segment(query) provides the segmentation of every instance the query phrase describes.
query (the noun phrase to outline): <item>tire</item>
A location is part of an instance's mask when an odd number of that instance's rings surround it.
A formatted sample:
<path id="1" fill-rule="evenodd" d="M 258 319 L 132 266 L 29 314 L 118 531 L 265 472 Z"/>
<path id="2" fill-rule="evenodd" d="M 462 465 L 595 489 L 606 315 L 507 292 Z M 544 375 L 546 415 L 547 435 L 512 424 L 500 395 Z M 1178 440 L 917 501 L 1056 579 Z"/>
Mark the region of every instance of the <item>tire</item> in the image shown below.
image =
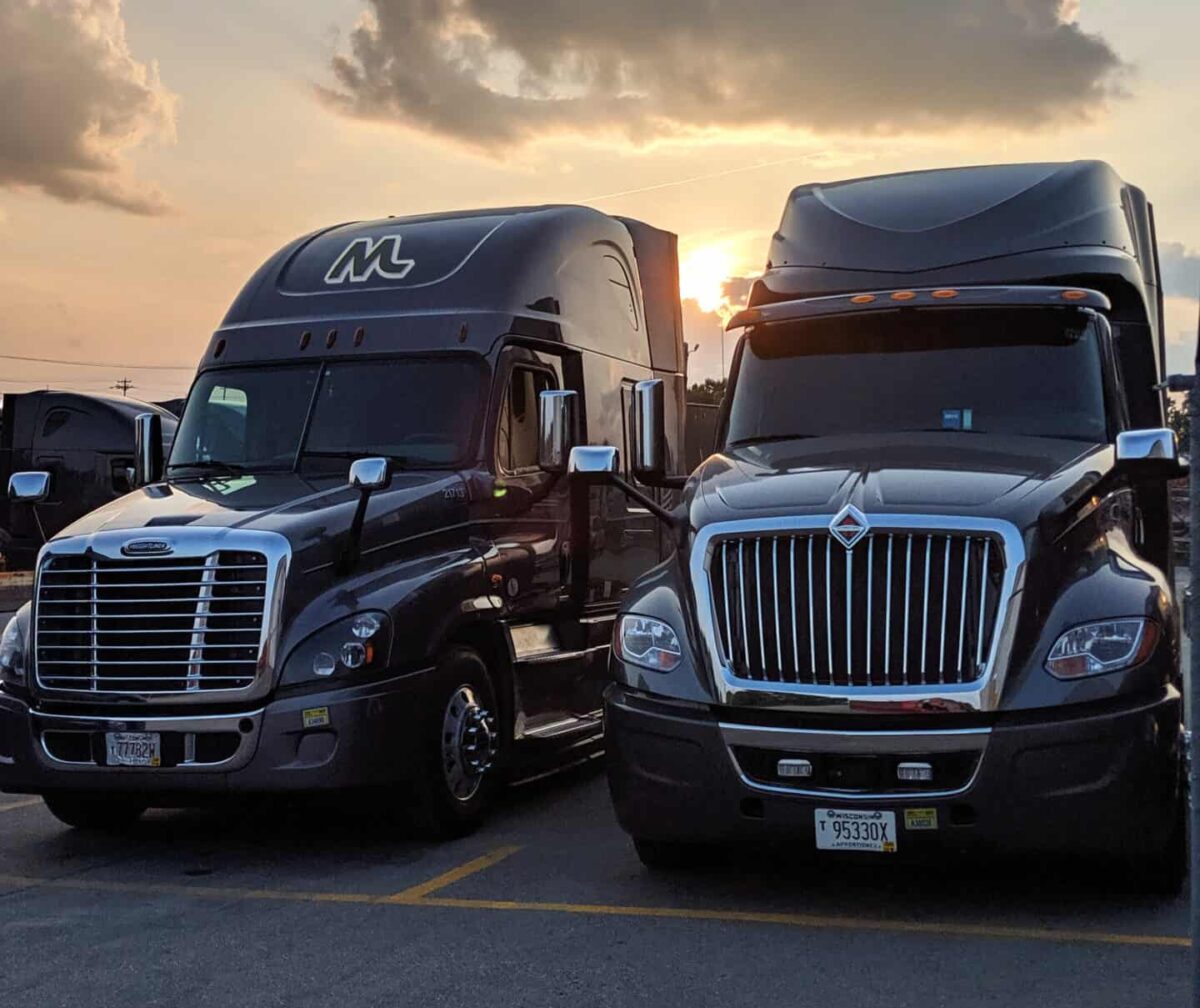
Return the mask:
<path id="1" fill-rule="evenodd" d="M 713 863 L 715 852 L 710 847 L 684 842 L 653 840 L 635 836 L 633 843 L 637 856 L 644 866 L 653 871 L 670 871 L 691 870 L 706 867 Z"/>
<path id="2" fill-rule="evenodd" d="M 485 818 L 496 778 L 495 767 L 501 748 L 496 688 L 483 660 L 473 648 L 453 647 L 443 654 L 434 673 L 435 683 L 419 727 L 419 778 L 415 782 L 415 821 L 420 832 L 431 839 L 442 840 L 466 835 L 476 829 Z"/>
<path id="3" fill-rule="evenodd" d="M 81 794 L 66 792 L 58 792 L 43 795 L 43 800 L 49 811 L 62 823 L 76 829 L 92 831 L 116 831 L 131 825 L 139 819 L 149 806 L 135 799 L 105 794 Z"/>

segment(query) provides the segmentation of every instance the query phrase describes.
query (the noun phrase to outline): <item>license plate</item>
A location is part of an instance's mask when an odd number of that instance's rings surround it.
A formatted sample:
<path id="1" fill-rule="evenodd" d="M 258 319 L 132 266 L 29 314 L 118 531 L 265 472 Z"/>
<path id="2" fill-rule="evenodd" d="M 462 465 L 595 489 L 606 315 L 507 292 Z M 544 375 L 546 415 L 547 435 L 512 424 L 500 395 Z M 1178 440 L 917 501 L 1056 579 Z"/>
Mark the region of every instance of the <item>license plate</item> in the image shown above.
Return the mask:
<path id="1" fill-rule="evenodd" d="M 119 732 L 106 734 L 107 764 L 113 766 L 159 767 L 161 763 L 161 745 L 159 733 Z"/>
<path id="2" fill-rule="evenodd" d="M 815 833 L 817 850 L 862 851 L 881 853 L 895 853 L 897 836 L 895 811 L 869 810 L 845 810 L 815 809 Z"/>

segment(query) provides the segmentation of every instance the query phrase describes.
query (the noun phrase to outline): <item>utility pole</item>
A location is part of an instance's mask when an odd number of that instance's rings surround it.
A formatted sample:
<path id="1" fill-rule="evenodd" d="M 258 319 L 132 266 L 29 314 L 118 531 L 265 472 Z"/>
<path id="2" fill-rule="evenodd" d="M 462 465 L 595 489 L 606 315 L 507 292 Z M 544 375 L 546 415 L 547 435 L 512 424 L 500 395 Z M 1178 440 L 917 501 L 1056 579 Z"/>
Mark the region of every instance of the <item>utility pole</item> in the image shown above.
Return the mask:
<path id="1" fill-rule="evenodd" d="M 110 387 L 113 389 L 121 391 L 123 395 L 127 396 L 130 388 L 136 387 L 134 383 L 127 378 L 122 378 Z"/>

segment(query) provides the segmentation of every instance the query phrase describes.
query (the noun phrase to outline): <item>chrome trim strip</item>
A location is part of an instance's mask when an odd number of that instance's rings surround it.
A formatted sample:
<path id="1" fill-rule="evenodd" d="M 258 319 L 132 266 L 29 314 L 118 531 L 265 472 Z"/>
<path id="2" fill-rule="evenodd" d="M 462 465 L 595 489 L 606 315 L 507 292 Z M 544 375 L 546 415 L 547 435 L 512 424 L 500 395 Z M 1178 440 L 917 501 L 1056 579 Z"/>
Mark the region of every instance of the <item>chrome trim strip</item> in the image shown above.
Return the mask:
<path id="1" fill-rule="evenodd" d="M 990 727 L 928 731 L 837 731 L 826 729 L 801 729 L 719 722 L 718 726 L 726 745 L 740 745 L 794 752 L 900 755 L 970 751 L 983 751 L 993 731 Z"/>
<path id="2" fill-rule="evenodd" d="M 894 685 L 846 687 L 758 681 L 739 678 L 730 665 L 722 660 L 714 618 L 715 611 L 708 574 L 716 539 L 751 534 L 808 533 L 812 550 L 812 534 L 828 528 L 831 515 L 797 516 L 718 522 L 705 526 L 694 535 L 689 563 L 703 650 L 712 673 L 718 702 L 728 706 L 753 706 L 803 712 L 885 714 L 890 703 L 900 712 L 917 703 L 945 701 L 964 711 L 990 711 L 998 708 L 1016 624 L 1017 598 L 1024 585 L 1027 557 L 1018 527 L 1008 521 L 944 515 L 904 514 L 868 516 L 874 531 L 931 534 L 962 533 L 998 537 L 1003 543 L 1005 562 L 994 631 L 982 674 L 974 682 L 901 686 Z M 862 702 L 869 702 L 869 711 L 863 711 Z"/>

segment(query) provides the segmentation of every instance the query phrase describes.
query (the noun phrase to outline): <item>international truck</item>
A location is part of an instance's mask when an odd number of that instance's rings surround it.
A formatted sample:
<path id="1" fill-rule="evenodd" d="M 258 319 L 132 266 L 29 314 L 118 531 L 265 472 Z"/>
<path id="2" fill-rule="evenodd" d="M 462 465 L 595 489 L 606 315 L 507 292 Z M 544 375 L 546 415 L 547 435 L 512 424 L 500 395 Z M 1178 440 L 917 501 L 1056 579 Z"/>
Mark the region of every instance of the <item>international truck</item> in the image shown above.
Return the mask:
<path id="1" fill-rule="evenodd" d="M 1153 214 L 1144 194 L 1099 161 L 944 169 L 802 186 L 791 192 L 764 271 L 730 328 L 739 333 L 715 450 L 691 475 L 670 524 L 677 552 L 634 582 L 618 617 L 605 719 L 609 780 L 617 814 L 646 865 L 686 864 L 707 848 L 782 841 L 796 856 L 841 851 L 884 860 L 968 850 L 1008 854 L 1051 851 L 1082 859 L 1116 859 L 1139 885 L 1174 892 L 1184 869 L 1180 630 L 1173 589 L 1168 482 L 1185 471 L 1163 413 L 1164 340 Z M 651 486 L 662 472 L 661 389 L 651 382 L 638 389 L 635 473 Z"/>
<path id="2" fill-rule="evenodd" d="M 591 758 L 600 747 L 602 694 L 617 603 L 635 575 L 659 562 L 673 546 L 652 515 L 676 491 L 645 488 L 642 503 L 612 485 L 590 487 L 543 468 L 539 424 L 543 400 L 552 405 L 560 446 L 587 441 L 612 446 L 628 460 L 634 386 L 652 378 L 666 384 L 668 452 L 682 454 L 684 365 L 675 235 L 579 206 L 541 206 L 389 218 L 325 228 L 286 245 L 250 278 L 206 348 L 164 468 L 156 416 L 138 418 L 137 489 L 82 517 L 51 538 L 38 555 L 34 600 L 7 626 L 0 649 L 0 790 L 42 795 L 52 814 L 74 827 L 118 827 L 149 807 L 181 805 L 231 794 L 354 790 L 444 836 L 477 824 L 494 786 Z M 12 476 L 10 495 L 26 507 L 53 493 L 54 477 L 32 469 Z"/>
<path id="3" fill-rule="evenodd" d="M 6 487 L 13 472 L 40 470 L 52 473 L 51 492 L 35 507 L 11 503 L 6 495 L 0 502 L 0 553 L 8 570 L 29 570 L 47 536 L 53 536 L 80 517 L 131 490 L 135 442 L 134 417 L 147 411 L 160 415 L 166 442 L 173 436 L 177 418 L 162 408 L 129 398 L 55 390 L 39 390 L 22 393 L 9 393 L 0 398 L 0 486 Z"/>

